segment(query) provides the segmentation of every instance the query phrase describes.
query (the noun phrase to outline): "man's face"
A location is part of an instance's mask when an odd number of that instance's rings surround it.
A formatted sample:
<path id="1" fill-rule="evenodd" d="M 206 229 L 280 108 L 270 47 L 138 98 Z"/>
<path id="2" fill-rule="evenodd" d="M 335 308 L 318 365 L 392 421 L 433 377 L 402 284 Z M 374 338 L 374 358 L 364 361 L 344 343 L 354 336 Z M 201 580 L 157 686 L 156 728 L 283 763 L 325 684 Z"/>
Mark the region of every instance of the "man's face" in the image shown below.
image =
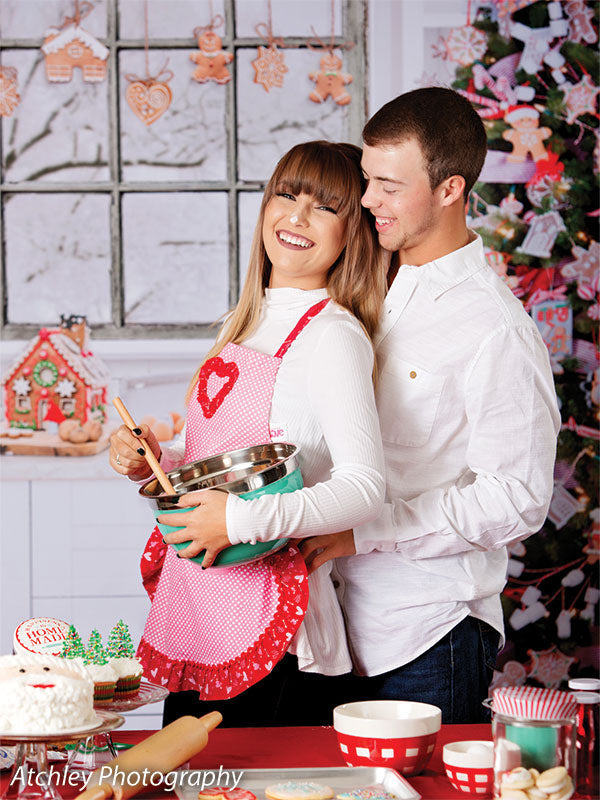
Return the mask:
<path id="1" fill-rule="evenodd" d="M 420 147 L 413 138 L 399 144 L 375 146 L 363 145 L 362 168 L 368 184 L 361 203 L 375 216 L 380 246 L 389 251 L 402 251 L 404 263 L 416 263 L 422 246 L 434 232 L 439 220 L 441 208 L 435 191 L 431 190 Z"/>

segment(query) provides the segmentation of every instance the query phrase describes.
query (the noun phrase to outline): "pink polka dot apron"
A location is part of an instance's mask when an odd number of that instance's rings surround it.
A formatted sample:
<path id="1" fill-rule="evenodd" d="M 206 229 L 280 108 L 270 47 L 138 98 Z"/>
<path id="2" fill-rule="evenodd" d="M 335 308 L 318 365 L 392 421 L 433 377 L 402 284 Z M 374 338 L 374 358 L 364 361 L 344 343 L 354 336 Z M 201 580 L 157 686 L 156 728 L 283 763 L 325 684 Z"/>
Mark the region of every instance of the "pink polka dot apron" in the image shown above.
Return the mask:
<path id="1" fill-rule="evenodd" d="M 164 544 L 156 527 L 147 544 L 142 559 L 142 577 L 152 603 L 138 652 L 147 679 L 165 686 L 171 691 L 196 690 L 202 700 L 216 700 L 234 697 L 266 676 L 283 656 L 304 618 L 308 602 L 308 583 L 305 563 L 297 547 L 292 544 L 260 560 L 249 564 L 203 570 L 197 564 L 177 557 L 175 549 Z M 219 453 L 271 441 L 269 419 L 275 380 L 284 355 L 304 328 L 328 303 L 326 299 L 311 307 L 301 318 L 274 356 L 266 355 L 237 344 L 228 343 L 219 355 L 204 363 L 187 410 L 185 463 Z"/>

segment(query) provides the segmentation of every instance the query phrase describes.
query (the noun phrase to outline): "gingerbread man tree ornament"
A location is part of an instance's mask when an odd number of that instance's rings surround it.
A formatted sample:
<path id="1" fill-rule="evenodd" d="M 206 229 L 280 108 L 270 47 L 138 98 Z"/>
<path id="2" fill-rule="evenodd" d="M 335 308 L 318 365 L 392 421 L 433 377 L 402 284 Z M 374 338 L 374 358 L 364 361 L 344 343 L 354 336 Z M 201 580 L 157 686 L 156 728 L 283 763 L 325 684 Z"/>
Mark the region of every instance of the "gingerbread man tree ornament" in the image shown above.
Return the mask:
<path id="1" fill-rule="evenodd" d="M 195 29 L 194 34 L 197 38 L 199 51 L 190 54 L 190 60 L 197 65 L 192 75 L 193 79 L 200 83 L 205 83 L 209 81 L 213 81 L 221 85 L 228 83 L 233 78 L 226 65 L 233 61 L 233 54 L 223 50 L 221 37 L 213 31 L 214 26 L 223 24 L 223 18 L 219 16 L 212 19 L 209 26 Z"/>
<path id="2" fill-rule="evenodd" d="M 513 151 L 507 155 L 507 161 L 511 162 L 520 163 L 525 161 L 529 152 L 535 162 L 549 157 L 543 143 L 552 133 L 551 129 L 547 127 L 538 128 L 540 113 L 534 108 L 529 106 L 521 106 L 509 111 L 505 116 L 505 121 L 512 126 L 512 130 L 507 130 L 502 133 L 502 137 L 513 145 Z"/>
<path id="3" fill-rule="evenodd" d="M 316 85 L 315 90 L 310 93 L 309 97 L 313 102 L 322 103 L 330 96 L 337 105 L 348 105 L 351 101 L 351 95 L 343 88 L 353 80 L 352 75 L 341 72 L 343 60 L 330 51 L 322 56 L 320 63 L 321 71 L 309 73 L 309 77 Z"/>

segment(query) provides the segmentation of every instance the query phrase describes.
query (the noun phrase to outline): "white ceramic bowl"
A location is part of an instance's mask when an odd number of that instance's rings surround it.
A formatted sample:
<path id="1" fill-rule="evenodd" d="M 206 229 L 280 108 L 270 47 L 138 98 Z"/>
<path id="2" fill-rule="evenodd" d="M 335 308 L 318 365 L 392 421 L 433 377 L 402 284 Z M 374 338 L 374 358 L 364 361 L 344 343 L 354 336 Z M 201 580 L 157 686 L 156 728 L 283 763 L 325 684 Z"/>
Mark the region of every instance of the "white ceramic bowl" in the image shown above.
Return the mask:
<path id="1" fill-rule="evenodd" d="M 441 722 L 441 710 L 433 705 L 409 701 L 377 700 L 344 704 L 334 709 L 333 717 L 339 745 L 347 764 L 351 766 L 385 766 L 394 768 L 406 775 L 415 775 L 423 770 L 431 757 Z"/>
<path id="2" fill-rule="evenodd" d="M 442 758 L 447 776 L 455 789 L 470 794 L 483 797 L 492 795 L 494 780 L 493 764 L 494 758 L 493 741 L 471 740 L 449 743 L 443 746 Z"/>

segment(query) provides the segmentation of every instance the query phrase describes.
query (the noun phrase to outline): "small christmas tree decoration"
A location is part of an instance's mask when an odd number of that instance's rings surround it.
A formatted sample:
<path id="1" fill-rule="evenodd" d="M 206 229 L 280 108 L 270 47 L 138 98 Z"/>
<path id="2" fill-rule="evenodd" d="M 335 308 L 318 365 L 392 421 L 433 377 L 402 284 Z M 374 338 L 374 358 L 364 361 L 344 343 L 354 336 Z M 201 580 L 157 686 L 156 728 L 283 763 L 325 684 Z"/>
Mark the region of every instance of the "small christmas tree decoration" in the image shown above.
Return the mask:
<path id="1" fill-rule="evenodd" d="M 558 688 L 563 681 L 567 681 L 569 676 L 569 669 L 575 659 L 564 655 L 555 645 L 547 650 L 541 651 L 527 650 L 531 660 L 531 667 L 529 675 L 547 688 Z"/>
<path id="2" fill-rule="evenodd" d="M 101 635 L 97 629 L 93 629 L 90 635 L 86 649 L 85 654 L 86 663 L 102 665 L 109 664 L 102 644 Z"/>
<path id="3" fill-rule="evenodd" d="M 315 51 L 319 50 L 323 51 L 320 61 L 320 70 L 309 73 L 309 79 L 316 84 L 315 88 L 309 95 L 310 100 L 317 103 L 324 103 L 330 96 L 337 105 L 343 106 L 351 103 L 351 95 L 346 91 L 345 86 L 351 83 L 353 79 L 351 74 L 342 72 L 342 59 L 334 53 L 334 49 L 351 49 L 354 45 L 353 41 L 335 45 L 335 0 L 331 0 L 330 6 L 331 12 L 331 23 L 329 44 L 327 44 L 320 38 L 312 27 L 312 37 L 308 44 L 309 49 Z"/>
<path id="4" fill-rule="evenodd" d="M 4 67 L 0 66 L 0 116 L 6 117 L 10 117 L 20 101 L 20 96 L 17 91 L 18 87 L 17 80 L 17 70 L 13 67 Z"/>
<path id="5" fill-rule="evenodd" d="M 78 657 L 85 658 L 85 651 L 83 643 L 74 625 L 70 624 L 65 640 L 63 642 L 61 657 L 70 659 Z"/>
<path id="6" fill-rule="evenodd" d="M 588 250 L 575 244 L 571 250 L 574 260 L 561 267 L 561 274 L 566 278 L 576 280 L 578 284 L 586 284 L 594 286 L 595 291 L 597 291 L 598 269 L 600 262 L 600 242 L 593 241 Z"/>
<path id="7" fill-rule="evenodd" d="M 46 75 L 49 82 L 71 82 L 74 67 L 80 68 L 84 82 L 99 82 L 106 78 L 106 62 L 109 50 L 80 26 L 81 19 L 89 14 L 93 7 L 92 3 L 75 1 L 75 12 L 73 17 L 67 17 L 60 28 L 53 28 L 48 31 L 41 49 L 45 57 Z"/>
<path id="8" fill-rule="evenodd" d="M 209 81 L 213 81 L 221 85 L 228 83 L 233 78 L 226 65 L 233 61 L 233 54 L 223 50 L 221 38 L 213 29 L 224 24 L 224 19 L 221 15 L 213 16 L 212 11 L 212 3 L 210 3 L 210 21 L 207 26 L 194 28 L 194 35 L 197 39 L 199 51 L 190 54 L 190 60 L 197 65 L 192 75 L 193 79 L 200 83 L 205 83 Z"/>
<path id="9" fill-rule="evenodd" d="M 134 658 L 135 652 L 128 626 L 120 619 L 110 632 L 106 648 L 106 655 L 110 658 Z"/>
<path id="10" fill-rule="evenodd" d="M 563 219 L 557 211 L 551 211 L 544 214 L 535 216 L 531 222 L 530 227 L 524 240 L 515 251 L 541 258 L 550 258 L 552 249 L 556 238 L 558 234 L 566 229 Z"/>
<path id="11" fill-rule="evenodd" d="M 468 24 L 451 30 L 446 38 L 441 37 L 437 45 L 433 47 L 434 56 L 465 66 L 469 65 L 482 58 L 487 48 L 487 39 L 486 34 L 469 24 Z"/>
<path id="12" fill-rule="evenodd" d="M 541 302 L 536 302 L 543 294 L 554 296 L 557 291 L 560 296 L 561 289 L 547 293 L 537 292 L 537 297 L 533 296 L 530 301 L 532 303 L 531 314 L 549 350 L 551 361 L 559 361 L 572 353 L 572 344 L 573 322 L 572 309 L 569 302 L 566 298 L 545 300 Z M 562 286 L 562 294 L 566 290 L 566 286 Z"/>

